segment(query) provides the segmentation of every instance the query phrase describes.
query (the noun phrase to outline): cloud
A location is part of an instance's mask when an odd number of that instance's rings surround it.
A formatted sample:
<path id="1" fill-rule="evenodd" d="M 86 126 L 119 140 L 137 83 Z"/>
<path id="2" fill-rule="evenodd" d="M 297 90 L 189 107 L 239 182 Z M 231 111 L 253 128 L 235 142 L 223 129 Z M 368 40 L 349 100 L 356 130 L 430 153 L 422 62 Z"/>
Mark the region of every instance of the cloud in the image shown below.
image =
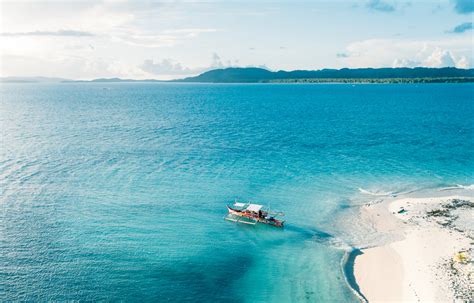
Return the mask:
<path id="1" fill-rule="evenodd" d="M 44 36 L 96 36 L 105 42 L 120 43 L 132 46 L 151 48 L 174 46 L 184 41 L 188 41 L 206 33 L 216 32 L 216 29 L 204 27 L 179 27 L 175 21 L 183 19 L 186 12 L 182 4 L 164 1 L 152 1 L 105 0 L 101 1 L 74 1 L 66 3 L 55 1 L 31 1 L 27 2 L 21 1 L 7 1 L 2 7 L 2 32 L 0 36 L 4 37 L 29 36 L 33 37 Z M 65 24 L 67 25 L 66 30 L 61 27 Z M 17 20 L 27 20 L 21 23 Z"/>
<path id="2" fill-rule="evenodd" d="M 265 65 L 239 65 L 239 60 L 224 60 L 216 53 L 212 53 L 211 60 L 209 66 L 193 67 L 185 67 L 180 63 L 172 59 L 163 59 L 160 61 L 156 62 L 150 59 L 144 61 L 138 68 L 143 71 L 150 74 L 144 78 L 150 78 L 150 76 L 159 76 L 160 79 L 176 79 L 176 76 L 192 76 L 206 72 L 214 69 L 218 69 L 241 66 L 242 67 L 257 67 L 266 69 L 270 69 Z"/>
<path id="3" fill-rule="evenodd" d="M 342 67 L 358 68 L 359 67 L 413 67 L 417 66 L 436 67 L 454 66 L 462 68 L 468 68 L 474 65 L 474 59 L 472 55 L 471 37 L 464 35 L 455 38 L 431 40 L 391 39 L 371 39 L 353 42 L 348 45 L 345 50 L 346 57 L 339 57 L 339 62 Z"/>
<path id="4" fill-rule="evenodd" d="M 466 22 L 457 26 L 451 31 L 449 32 L 454 33 L 463 33 L 465 32 L 473 29 L 473 23 L 471 22 Z"/>
<path id="5" fill-rule="evenodd" d="M 1 55 L 2 67 L 1 71 L 3 75 L 11 75 L 34 76 L 40 75 L 48 77 L 57 77 L 73 79 L 88 79 L 108 77 L 115 77 L 145 79 L 150 76 L 142 70 L 121 60 L 112 59 L 108 57 L 106 58 L 94 58 L 88 55 L 82 56 L 65 56 L 56 55 L 49 57 L 26 56 L 12 55 Z M 73 75 L 70 71 L 74 71 Z"/>
<path id="6" fill-rule="evenodd" d="M 212 58 L 211 66 L 209 67 L 215 68 L 219 68 L 224 67 L 224 66 L 219 55 L 217 53 L 213 53 Z"/>
<path id="7" fill-rule="evenodd" d="M 437 49 L 425 60 L 424 65 L 430 67 L 454 67 L 456 64 L 455 60 L 452 53 L 451 52 L 446 50 Z"/>
<path id="8" fill-rule="evenodd" d="M 388 3 L 381 0 L 369 0 L 371 1 L 367 2 L 366 7 L 372 10 L 384 12 L 391 12 L 395 11 L 395 7 L 392 5 Z"/>
<path id="9" fill-rule="evenodd" d="M 392 65 L 392 67 L 396 68 L 403 67 L 411 67 L 409 68 L 417 67 L 421 65 L 421 62 L 408 59 L 397 59 L 399 58 L 395 59 Z"/>
<path id="10" fill-rule="evenodd" d="M 24 36 L 54 36 L 75 37 L 86 37 L 95 36 L 93 33 L 84 31 L 68 30 L 58 30 L 56 31 L 41 31 L 19 32 L 8 32 L 0 33 L 1 36 L 11 37 Z"/>
<path id="11" fill-rule="evenodd" d="M 349 57 L 349 55 L 345 53 L 337 53 L 336 56 L 338 58 L 345 58 Z"/>
<path id="12" fill-rule="evenodd" d="M 176 45 L 182 41 L 179 36 L 175 35 L 153 34 L 145 34 L 139 31 L 128 30 L 130 31 L 126 31 L 115 33 L 109 37 L 112 42 L 117 42 L 136 47 L 154 48 L 167 47 L 171 47 Z"/>
<path id="13" fill-rule="evenodd" d="M 160 62 L 154 62 L 154 60 L 148 59 L 143 62 L 143 64 L 139 67 L 144 71 L 154 75 L 186 75 L 192 73 L 192 69 L 184 67 L 178 62 L 176 62 L 171 59 L 164 59 Z"/>
<path id="14" fill-rule="evenodd" d="M 211 28 L 186 28 L 182 29 L 178 29 L 166 30 L 162 32 L 165 34 L 177 34 L 182 35 L 188 37 L 195 37 L 202 33 L 208 33 L 217 32 L 217 29 Z"/>
<path id="15" fill-rule="evenodd" d="M 171 47 L 183 42 L 193 39 L 203 33 L 209 33 L 216 32 L 218 29 L 204 28 L 195 28 L 193 29 L 181 29 L 165 30 L 155 33 L 141 30 L 131 29 L 126 30 L 124 29 L 111 35 L 112 42 L 113 41 L 121 42 L 129 45 L 150 48 Z"/>
<path id="16" fill-rule="evenodd" d="M 474 1 L 472 0 L 453 0 L 454 6 L 455 11 L 460 14 L 468 14 L 474 12 Z"/>
<path id="17" fill-rule="evenodd" d="M 468 59 L 466 58 L 468 57 L 463 56 L 457 61 L 456 66 L 458 68 L 462 68 L 467 69 L 471 67 L 471 66 Z"/>
<path id="18" fill-rule="evenodd" d="M 213 53 L 211 59 L 210 65 L 203 67 L 194 67 L 196 68 L 185 67 L 180 63 L 174 60 L 170 59 L 163 59 L 160 61 L 156 62 L 150 59 L 145 60 L 139 67 L 139 68 L 148 73 L 152 75 L 159 76 L 193 75 L 201 73 L 212 69 L 229 67 L 234 65 L 231 60 L 227 60 L 225 65 L 222 61 L 221 57 L 217 53 Z M 236 59 L 235 64 L 239 63 Z"/>
<path id="19" fill-rule="evenodd" d="M 391 67 L 416 67 L 420 66 L 425 67 L 430 67 L 437 68 L 446 67 L 469 68 L 470 66 L 468 59 L 464 56 L 455 56 L 452 51 L 444 49 L 437 48 L 426 57 L 420 61 L 413 60 L 407 59 L 396 59 Z"/>

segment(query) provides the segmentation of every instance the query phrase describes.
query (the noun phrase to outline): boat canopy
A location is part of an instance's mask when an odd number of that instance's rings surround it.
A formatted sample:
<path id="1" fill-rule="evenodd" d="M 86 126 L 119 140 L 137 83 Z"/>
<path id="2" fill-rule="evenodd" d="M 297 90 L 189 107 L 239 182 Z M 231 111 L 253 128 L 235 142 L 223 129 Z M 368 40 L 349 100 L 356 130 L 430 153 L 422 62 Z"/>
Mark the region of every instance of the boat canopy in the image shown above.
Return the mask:
<path id="1" fill-rule="evenodd" d="M 254 204 L 248 204 L 250 205 L 246 208 L 248 211 L 257 212 L 263 207 L 262 205 Z"/>

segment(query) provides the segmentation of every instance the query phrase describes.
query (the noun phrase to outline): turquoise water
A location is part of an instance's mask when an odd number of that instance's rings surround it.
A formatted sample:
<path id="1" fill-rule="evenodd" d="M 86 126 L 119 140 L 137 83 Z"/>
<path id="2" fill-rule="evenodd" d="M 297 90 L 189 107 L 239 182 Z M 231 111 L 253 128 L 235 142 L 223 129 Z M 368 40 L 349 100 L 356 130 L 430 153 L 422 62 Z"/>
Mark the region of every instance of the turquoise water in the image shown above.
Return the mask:
<path id="1" fill-rule="evenodd" d="M 5 84 L 0 87 L 0 295 L 3 300 L 88 300 L 240 302 L 290 302 L 357 301 L 345 282 L 340 263 L 350 239 L 339 238 L 336 221 L 339 212 L 363 201 L 359 188 L 375 192 L 401 192 L 415 189 L 474 183 L 474 84 L 389 85 L 280 85 L 272 84 L 224 85 L 123 83 L 113 84 L 72 83 L 68 84 Z M 225 204 L 236 198 L 263 203 L 286 213 L 287 227 L 282 230 L 264 226 L 239 225 L 224 220 Z"/>

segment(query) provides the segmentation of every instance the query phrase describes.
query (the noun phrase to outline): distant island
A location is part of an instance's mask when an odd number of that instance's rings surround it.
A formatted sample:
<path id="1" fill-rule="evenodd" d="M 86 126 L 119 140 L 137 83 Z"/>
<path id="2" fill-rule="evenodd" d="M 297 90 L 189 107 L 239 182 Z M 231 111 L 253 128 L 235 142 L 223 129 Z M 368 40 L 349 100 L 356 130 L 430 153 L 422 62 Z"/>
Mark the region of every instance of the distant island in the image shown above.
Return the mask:
<path id="1" fill-rule="evenodd" d="M 427 68 L 419 67 L 417 68 L 368 68 L 350 69 L 346 68 L 342 69 L 302 70 L 273 72 L 262 68 L 231 68 L 211 70 L 194 77 L 190 77 L 179 80 L 173 80 L 177 82 L 221 83 L 445 83 L 474 82 L 474 69 L 460 69 L 452 67 L 440 68 Z"/>
<path id="2" fill-rule="evenodd" d="M 164 82 L 187 83 L 461 83 L 474 82 L 474 69 L 461 69 L 453 67 L 437 68 L 427 68 L 423 67 L 409 68 L 366 68 L 348 69 L 350 68 L 336 69 L 306 70 L 284 71 L 272 71 L 262 68 L 248 67 L 244 68 L 230 67 L 231 68 L 217 69 L 208 71 L 196 76 L 173 80 L 164 80 L 148 79 L 144 80 L 113 78 L 102 78 L 91 80 L 71 80 L 59 78 L 35 77 L 8 77 L 0 78 L 0 82 L 19 83 L 48 83 L 91 82 L 95 83 L 108 82 Z"/>

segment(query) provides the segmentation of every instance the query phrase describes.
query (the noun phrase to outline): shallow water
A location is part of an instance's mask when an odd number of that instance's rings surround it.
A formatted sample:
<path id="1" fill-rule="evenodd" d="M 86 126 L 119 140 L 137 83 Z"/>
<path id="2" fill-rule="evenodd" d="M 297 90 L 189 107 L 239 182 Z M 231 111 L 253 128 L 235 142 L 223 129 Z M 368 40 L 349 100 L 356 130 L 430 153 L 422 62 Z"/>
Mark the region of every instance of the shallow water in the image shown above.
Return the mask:
<path id="1" fill-rule="evenodd" d="M 269 84 L 224 85 L 117 83 L 70 83 L 66 84 L 5 84 L 0 87 L 0 296 L 6 300 L 124 300 L 265 302 L 274 301 L 357 301 L 345 283 L 340 264 L 348 240 L 339 238 L 335 219 L 342 210 L 384 194 L 402 192 L 423 188 L 473 184 L 474 84 L 388 85 L 291 85 Z M 261 202 L 286 213 L 287 227 L 282 230 L 261 226 L 240 225 L 224 221 L 225 204 L 235 198 Z"/>

